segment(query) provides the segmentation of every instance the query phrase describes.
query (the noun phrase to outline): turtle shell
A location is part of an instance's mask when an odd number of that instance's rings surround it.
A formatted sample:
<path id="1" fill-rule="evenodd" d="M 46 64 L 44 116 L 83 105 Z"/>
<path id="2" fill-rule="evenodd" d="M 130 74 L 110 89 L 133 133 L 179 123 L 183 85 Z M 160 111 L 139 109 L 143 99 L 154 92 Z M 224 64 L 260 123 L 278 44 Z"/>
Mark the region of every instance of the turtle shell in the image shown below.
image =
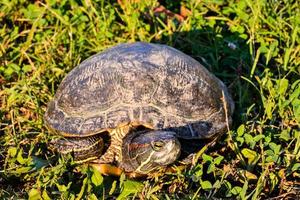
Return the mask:
<path id="1" fill-rule="evenodd" d="M 49 104 L 45 116 L 46 123 L 57 132 L 63 135 L 80 137 L 90 135 L 114 128 L 123 123 L 147 124 L 156 129 L 171 129 L 177 132 L 180 137 L 187 138 L 207 138 L 226 130 L 226 124 L 231 123 L 231 115 L 233 111 L 233 102 L 227 91 L 225 85 L 198 62 L 189 56 L 171 47 L 165 45 L 138 42 L 134 43 L 121 44 L 88 58 L 70 72 L 61 83 L 53 100 Z"/>

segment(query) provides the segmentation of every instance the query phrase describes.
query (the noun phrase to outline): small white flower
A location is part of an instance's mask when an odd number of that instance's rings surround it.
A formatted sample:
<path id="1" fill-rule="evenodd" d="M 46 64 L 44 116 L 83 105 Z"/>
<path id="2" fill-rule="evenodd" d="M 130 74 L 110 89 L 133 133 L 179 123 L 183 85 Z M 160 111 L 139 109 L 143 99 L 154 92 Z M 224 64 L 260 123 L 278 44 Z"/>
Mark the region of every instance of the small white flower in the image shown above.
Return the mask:
<path id="1" fill-rule="evenodd" d="M 230 42 L 228 42 L 228 47 L 234 50 L 238 47 L 234 44 L 235 43 Z"/>

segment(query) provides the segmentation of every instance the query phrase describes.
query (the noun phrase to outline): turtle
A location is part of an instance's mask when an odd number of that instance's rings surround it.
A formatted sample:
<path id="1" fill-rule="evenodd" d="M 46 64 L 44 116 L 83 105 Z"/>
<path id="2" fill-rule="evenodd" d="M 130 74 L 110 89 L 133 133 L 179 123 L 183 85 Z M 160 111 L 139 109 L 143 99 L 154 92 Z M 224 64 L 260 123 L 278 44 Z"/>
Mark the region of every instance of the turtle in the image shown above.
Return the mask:
<path id="1" fill-rule="evenodd" d="M 124 172 L 146 174 L 158 168 L 164 168 L 178 160 L 181 153 L 189 144 L 197 143 L 202 139 L 213 138 L 226 132 L 232 121 L 232 116 L 234 109 L 234 103 L 224 83 L 193 58 L 174 48 L 166 45 L 142 42 L 122 43 L 89 57 L 68 73 L 59 86 L 54 97 L 48 104 L 44 117 L 45 124 L 50 128 L 52 133 L 59 135 L 62 138 L 54 140 L 52 144 L 60 154 L 72 154 L 77 163 L 92 163 L 107 166 L 114 166 Z M 181 145 L 180 139 L 188 140 L 187 144 Z"/>

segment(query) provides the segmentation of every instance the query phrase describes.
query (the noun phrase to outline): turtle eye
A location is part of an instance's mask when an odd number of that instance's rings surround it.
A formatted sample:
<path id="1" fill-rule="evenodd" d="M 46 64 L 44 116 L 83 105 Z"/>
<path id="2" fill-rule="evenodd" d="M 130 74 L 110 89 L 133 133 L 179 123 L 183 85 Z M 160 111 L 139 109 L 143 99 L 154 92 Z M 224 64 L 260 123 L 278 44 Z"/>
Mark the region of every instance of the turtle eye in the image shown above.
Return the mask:
<path id="1" fill-rule="evenodd" d="M 164 145 L 165 143 L 162 141 L 156 141 L 152 143 L 152 147 L 155 151 L 159 151 Z"/>

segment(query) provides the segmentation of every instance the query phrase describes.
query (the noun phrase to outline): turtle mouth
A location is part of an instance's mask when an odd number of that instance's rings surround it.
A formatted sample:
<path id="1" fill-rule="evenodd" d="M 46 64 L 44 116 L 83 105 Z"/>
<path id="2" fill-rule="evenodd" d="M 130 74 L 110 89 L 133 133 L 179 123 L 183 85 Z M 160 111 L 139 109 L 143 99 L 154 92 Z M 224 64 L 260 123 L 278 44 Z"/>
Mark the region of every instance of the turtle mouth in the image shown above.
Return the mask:
<path id="1" fill-rule="evenodd" d="M 181 151 L 181 145 L 178 139 L 176 137 L 174 140 L 170 140 L 166 142 L 165 147 L 163 152 L 158 152 L 156 156 L 157 158 L 155 162 L 159 165 L 161 165 L 165 166 L 173 163 L 179 158 Z"/>

